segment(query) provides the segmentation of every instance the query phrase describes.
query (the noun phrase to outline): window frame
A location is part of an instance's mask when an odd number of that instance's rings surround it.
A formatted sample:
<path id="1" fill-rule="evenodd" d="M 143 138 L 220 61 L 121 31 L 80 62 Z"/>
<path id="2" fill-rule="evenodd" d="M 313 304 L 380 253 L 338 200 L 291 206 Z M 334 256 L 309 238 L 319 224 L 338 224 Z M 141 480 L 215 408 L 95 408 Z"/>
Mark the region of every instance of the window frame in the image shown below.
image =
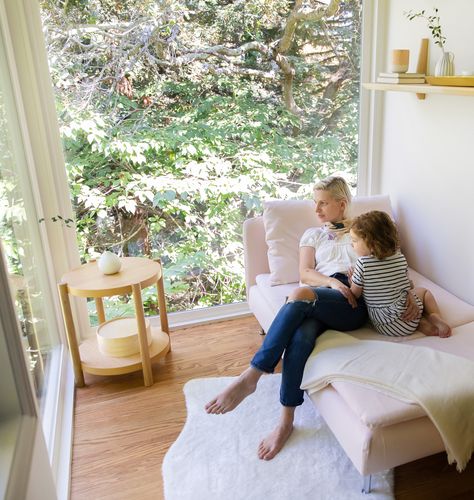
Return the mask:
<path id="1" fill-rule="evenodd" d="M 59 140 L 59 132 L 55 114 L 54 100 L 45 53 L 39 6 L 34 0 L 0 0 L 0 34 L 3 38 L 14 102 L 17 112 L 20 134 L 27 170 L 28 179 L 38 220 L 50 214 L 64 214 L 71 209 L 67 191 L 61 195 L 60 184 L 61 146 Z M 77 247 L 74 254 L 75 237 L 66 234 L 66 228 L 51 222 L 38 226 L 40 241 L 35 242 L 42 247 L 47 277 L 43 292 L 49 295 L 53 311 L 53 326 L 60 340 L 60 345 L 54 352 L 49 380 L 52 384 L 41 417 L 33 393 L 28 396 L 28 387 L 22 379 L 17 392 L 24 398 L 33 398 L 33 403 L 22 403 L 23 416 L 21 423 L 22 433 L 15 449 L 15 462 L 12 467 L 10 480 L 18 494 L 11 498 L 24 498 L 20 491 L 20 482 L 26 489 L 25 468 L 30 462 L 32 471 L 40 469 L 48 476 L 51 472 L 51 481 L 45 480 L 48 485 L 55 481 L 58 498 L 68 498 L 72 440 L 73 406 L 74 385 L 72 365 L 66 349 L 66 339 L 56 286 L 57 282 L 66 269 L 73 267 L 74 258 L 78 259 Z M 8 328 L 3 328 L 2 332 L 14 347 L 19 342 L 21 355 L 15 347 L 9 350 L 10 360 L 16 371 L 27 370 L 15 311 L 12 311 Z M 6 297 L 12 297 L 8 283 L 3 278 L 0 285 Z M 2 307 L 6 308 L 14 306 L 6 300 Z M 84 316 L 78 306 L 75 312 L 79 317 Z M 36 167 L 41 164 L 41 175 Z"/>
<path id="2" fill-rule="evenodd" d="M 362 87 L 362 83 L 374 81 L 377 75 L 382 69 L 385 63 L 384 55 L 386 51 L 388 18 L 388 0 L 363 0 L 362 11 L 362 38 L 361 73 L 359 133 L 359 152 L 357 192 L 358 196 L 368 196 L 380 193 L 379 167 L 381 158 L 383 117 L 383 95 L 379 92 L 372 92 Z"/>
<path id="3" fill-rule="evenodd" d="M 33 392 L 32 382 L 27 369 L 24 350 L 20 340 L 19 327 L 14 306 L 12 300 L 1 300 L 0 305 L 0 336 L 4 339 L 10 363 L 0 365 L 0 376 L 3 380 L 8 376 L 12 376 L 19 404 L 18 427 L 15 438 L 11 438 L 10 450 L 1 449 L 2 454 L 6 452 L 13 456 L 6 485 L 5 498 L 25 498 L 27 483 L 24 478 L 25 472 L 30 470 L 34 447 L 34 437 L 38 424 L 38 410 Z M 3 254 L 0 247 L 0 289 L 4 290 L 6 298 L 12 297 Z M 0 429 L 4 429 L 7 422 L 0 420 Z"/>

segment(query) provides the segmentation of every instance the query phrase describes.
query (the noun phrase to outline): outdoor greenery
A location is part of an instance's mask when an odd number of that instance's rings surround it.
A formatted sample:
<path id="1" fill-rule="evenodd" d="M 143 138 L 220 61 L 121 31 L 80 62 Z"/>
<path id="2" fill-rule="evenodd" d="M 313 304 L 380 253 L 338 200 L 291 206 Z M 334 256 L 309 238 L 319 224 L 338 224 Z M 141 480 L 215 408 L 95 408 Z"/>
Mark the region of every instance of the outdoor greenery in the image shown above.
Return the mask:
<path id="1" fill-rule="evenodd" d="M 262 200 L 272 198 L 308 197 L 313 180 L 339 170 L 355 185 L 358 142 L 358 120 L 361 1 L 211 0 L 41 0 L 43 24 L 76 220 L 69 230 L 76 231 L 84 262 L 109 249 L 121 255 L 144 255 L 161 258 L 165 269 L 165 283 L 169 310 L 180 310 L 233 302 L 244 299 L 242 240 L 242 221 L 262 212 Z M 147 312 L 154 313 L 154 301 L 146 299 Z"/>

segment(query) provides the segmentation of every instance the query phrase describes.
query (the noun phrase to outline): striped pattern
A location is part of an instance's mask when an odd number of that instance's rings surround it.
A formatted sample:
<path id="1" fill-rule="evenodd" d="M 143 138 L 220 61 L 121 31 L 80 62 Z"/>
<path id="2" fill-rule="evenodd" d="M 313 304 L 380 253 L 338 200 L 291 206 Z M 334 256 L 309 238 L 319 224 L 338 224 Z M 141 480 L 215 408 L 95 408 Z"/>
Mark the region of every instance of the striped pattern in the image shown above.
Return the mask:
<path id="1" fill-rule="evenodd" d="M 419 319 L 407 322 L 400 319 L 406 308 L 406 296 L 411 287 L 407 272 L 408 268 L 405 257 L 399 252 L 383 260 L 370 256 L 364 256 L 357 259 L 352 278 L 353 283 L 363 288 L 363 295 L 367 305 L 370 319 L 379 333 L 391 336 L 404 336 L 412 334 L 416 329 L 419 323 Z M 421 312 L 423 309 L 423 303 L 416 296 L 416 301 Z"/>

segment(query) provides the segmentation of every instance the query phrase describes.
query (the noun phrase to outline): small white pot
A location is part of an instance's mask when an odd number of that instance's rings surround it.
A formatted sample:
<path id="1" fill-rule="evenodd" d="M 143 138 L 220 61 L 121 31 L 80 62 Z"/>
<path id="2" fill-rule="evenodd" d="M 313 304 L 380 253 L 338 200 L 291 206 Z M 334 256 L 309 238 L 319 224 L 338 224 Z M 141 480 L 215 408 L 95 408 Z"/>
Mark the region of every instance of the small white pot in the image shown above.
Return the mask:
<path id="1" fill-rule="evenodd" d="M 119 257 L 114 253 L 109 251 L 105 251 L 98 259 L 98 268 L 103 274 L 108 275 L 114 274 L 120 271 L 122 263 Z"/>

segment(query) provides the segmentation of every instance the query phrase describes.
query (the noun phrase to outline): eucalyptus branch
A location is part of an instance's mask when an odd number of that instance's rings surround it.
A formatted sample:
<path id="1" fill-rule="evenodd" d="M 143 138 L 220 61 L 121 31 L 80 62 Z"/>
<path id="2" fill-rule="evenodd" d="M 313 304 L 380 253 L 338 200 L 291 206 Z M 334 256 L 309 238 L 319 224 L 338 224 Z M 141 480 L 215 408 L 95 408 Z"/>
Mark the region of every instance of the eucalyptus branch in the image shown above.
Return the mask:
<path id="1" fill-rule="evenodd" d="M 442 31 L 440 22 L 440 18 L 438 14 L 438 8 L 434 8 L 434 15 L 427 15 L 424 10 L 418 12 L 414 12 L 411 10 L 407 12 L 404 12 L 404 14 L 410 21 L 417 18 L 422 18 L 428 20 L 428 28 L 430 29 L 435 45 L 438 45 L 444 53 L 444 47 L 446 39 L 447 38 L 442 35 Z"/>
<path id="2" fill-rule="evenodd" d="M 56 222 L 61 221 L 65 224 L 66 227 L 70 228 L 74 224 L 74 220 L 73 219 L 64 217 L 59 214 L 56 215 L 49 218 L 52 222 Z M 43 217 L 38 220 L 38 223 L 46 222 L 46 218 Z"/>

